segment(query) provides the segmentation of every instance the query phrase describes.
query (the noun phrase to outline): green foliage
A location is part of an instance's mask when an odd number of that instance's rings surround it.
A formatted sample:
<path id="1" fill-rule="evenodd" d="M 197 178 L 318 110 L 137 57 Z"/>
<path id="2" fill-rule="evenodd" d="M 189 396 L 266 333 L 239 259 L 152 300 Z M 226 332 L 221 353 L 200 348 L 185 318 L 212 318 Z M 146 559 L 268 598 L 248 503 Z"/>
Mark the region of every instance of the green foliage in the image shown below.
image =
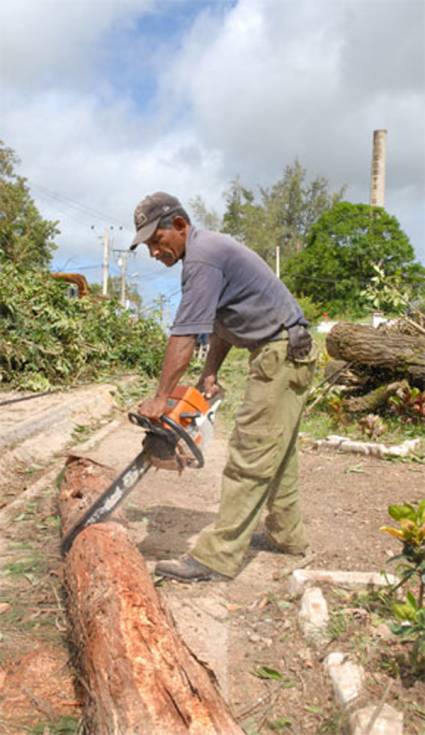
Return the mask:
<path id="1" fill-rule="evenodd" d="M 273 184 L 270 189 L 261 189 L 258 202 L 253 192 L 242 185 L 238 178 L 232 181 L 230 188 L 225 194 L 226 210 L 223 219 L 223 229 L 240 240 L 263 257 L 266 262 L 273 267 L 276 246 L 280 246 L 283 259 L 292 254 L 302 251 L 306 243 L 307 234 L 314 222 L 326 211 L 342 198 L 343 189 L 333 194 L 328 193 L 328 182 L 322 177 L 318 177 L 310 183 L 306 182 L 306 171 L 296 159 L 292 166 L 287 166 L 281 178 Z"/>
<path id="2" fill-rule="evenodd" d="M 411 387 L 408 383 L 398 389 L 395 395 L 389 397 L 388 402 L 388 406 L 391 413 L 407 423 L 422 425 L 425 421 L 425 392 L 416 387 Z"/>
<path id="3" fill-rule="evenodd" d="M 406 599 L 404 603 L 394 603 L 393 608 L 393 612 L 394 616 L 399 622 L 391 626 L 392 632 L 404 639 L 413 640 L 413 648 L 412 652 L 415 665 L 422 665 L 423 669 L 425 662 L 425 608 L 419 604 L 411 592 L 407 592 Z"/>
<path id="4" fill-rule="evenodd" d="M 373 269 L 374 273 L 366 289 L 362 291 L 360 295 L 375 309 L 392 315 L 405 313 L 407 309 L 412 309 L 411 304 L 416 302 L 421 295 L 425 299 L 425 270 L 420 266 L 411 269 L 411 281 L 407 282 L 400 270 L 389 276 L 382 267 L 374 264 Z"/>
<path id="5" fill-rule="evenodd" d="M 231 235 L 242 242 L 255 251 L 272 267 L 274 261 L 276 244 L 274 240 L 266 210 L 261 202 L 256 202 L 253 192 L 242 186 L 238 178 L 231 182 L 230 188 L 225 194 L 226 208 L 223 218 L 223 231 Z"/>
<path id="6" fill-rule="evenodd" d="M 303 311 L 304 315 L 311 325 L 312 325 L 320 321 L 323 315 L 323 311 L 320 305 L 316 304 L 309 296 L 302 295 L 297 297 L 297 301 Z"/>
<path id="7" fill-rule="evenodd" d="M 394 633 L 400 636 L 414 641 L 413 655 L 416 665 L 422 657 L 425 665 L 425 609 L 423 605 L 425 581 L 425 500 L 421 500 L 417 506 L 409 503 L 389 505 L 388 512 L 391 518 L 399 524 L 398 529 L 388 525 L 380 529 L 394 537 L 402 544 L 402 553 L 391 559 L 399 561 L 400 581 L 396 588 L 416 581 L 418 585 L 417 599 L 408 588 L 404 602 L 394 602 L 392 612 L 398 623 L 392 627 Z"/>
<path id="8" fill-rule="evenodd" d="M 157 321 L 153 318 L 136 319 L 112 300 L 94 300 L 86 298 L 71 301 L 66 294 L 66 286 L 42 271 L 22 271 L 7 262 L 0 273 L 0 378 L 4 383 L 31 390 L 43 390 L 53 385 L 65 385 L 83 379 L 96 379 L 115 370 L 132 369 L 151 376 L 158 373 L 163 355 L 165 337 Z"/>
<path id="9" fill-rule="evenodd" d="M 214 231 L 220 231 L 222 226 L 222 220 L 218 213 L 213 210 L 208 210 L 206 205 L 201 197 L 197 196 L 189 202 L 192 211 L 194 216 L 194 219 L 199 227 Z"/>
<path id="10" fill-rule="evenodd" d="M 407 237 L 402 231 L 396 218 L 388 214 L 384 209 L 363 204 L 353 204 L 346 202 L 339 202 L 330 210 L 324 213 L 311 228 L 305 249 L 295 257 L 291 258 L 287 265 L 287 281 L 294 291 L 310 297 L 329 312 L 351 310 L 353 314 L 363 314 L 367 307 L 367 299 L 360 294 L 377 274 L 375 269 L 377 263 L 386 278 L 396 276 L 407 284 L 414 284 L 425 273 L 425 269 L 414 261 L 414 252 Z"/>
<path id="11" fill-rule="evenodd" d="M 142 299 L 136 286 L 127 280 L 126 287 L 126 300 L 128 300 L 134 312 L 140 315 L 142 307 Z M 108 279 L 108 296 L 116 301 L 120 301 L 121 297 L 121 276 L 110 276 Z M 101 295 L 103 290 L 102 284 L 98 283 L 90 283 L 90 290 L 93 295 Z"/>
<path id="12" fill-rule="evenodd" d="M 19 161 L 14 152 L 0 141 L 0 263 L 11 262 L 17 266 L 35 269 L 47 267 L 50 261 L 52 252 L 56 247 L 51 239 L 58 233 L 57 222 L 43 220 L 34 203 L 29 193 L 25 178 L 17 175 L 14 170 Z"/>
<path id="13" fill-rule="evenodd" d="M 341 200 L 344 193 L 344 187 L 338 191 L 331 194 L 328 190 L 328 181 L 323 177 L 317 177 L 309 183 L 306 180 L 306 169 L 302 167 L 299 161 L 295 160 L 294 165 L 286 167 L 282 177 L 273 185 L 271 189 L 262 191 L 264 206 L 268 214 L 268 219 L 271 225 L 274 241 L 280 244 L 285 242 L 284 255 L 288 256 L 295 253 L 299 253 L 305 246 L 308 234 L 312 226 L 322 214 L 332 208 L 337 202 Z"/>

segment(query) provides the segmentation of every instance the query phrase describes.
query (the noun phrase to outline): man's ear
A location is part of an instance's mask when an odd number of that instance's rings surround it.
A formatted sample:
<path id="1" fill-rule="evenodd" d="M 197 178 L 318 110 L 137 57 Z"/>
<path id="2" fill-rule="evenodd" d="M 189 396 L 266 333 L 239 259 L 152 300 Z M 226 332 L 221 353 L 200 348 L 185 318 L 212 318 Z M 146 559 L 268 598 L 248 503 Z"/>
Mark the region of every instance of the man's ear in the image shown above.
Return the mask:
<path id="1" fill-rule="evenodd" d="M 188 223 L 187 222 L 184 218 L 179 215 L 176 215 L 173 220 L 173 227 L 180 232 L 184 230 L 188 227 Z"/>

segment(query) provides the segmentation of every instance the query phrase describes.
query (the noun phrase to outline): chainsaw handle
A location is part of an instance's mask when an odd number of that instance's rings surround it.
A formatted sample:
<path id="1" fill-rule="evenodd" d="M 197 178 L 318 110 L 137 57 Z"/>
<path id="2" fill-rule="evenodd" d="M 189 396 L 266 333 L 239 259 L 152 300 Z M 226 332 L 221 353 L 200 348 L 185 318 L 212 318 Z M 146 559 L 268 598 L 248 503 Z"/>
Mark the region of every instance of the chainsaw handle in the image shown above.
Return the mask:
<path id="1" fill-rule="evenodd" d="M 147 431 L 154 433 L 158 435 L 167 440 L 170 440 L 170 436 L 168 431 L 161 426 L 158 422 L 155 422 L 148 418 L 137 413 L 130 412 L 128 415 L 129 420 L 134 424 L 139 426 Z M 164 419 L 161 417 L 161 421 Z"/>
<path id="2" fill-rule="evenodd" d="M 204 458 L 201 451 L 187 431 L 182 426 L 166 415 L 160 416 L 160 421 L 170 428 L 164 429 L 159 423 L 153 421 L 147 417 L 131 412 L 127 415 L 132 423 L 142 427 L 147 431 L 156 434 L 175 445 L 175 439 L 180 439 L 185 442 L 196 462 L 195 468 L 202 468 L 204 465 Z"/>

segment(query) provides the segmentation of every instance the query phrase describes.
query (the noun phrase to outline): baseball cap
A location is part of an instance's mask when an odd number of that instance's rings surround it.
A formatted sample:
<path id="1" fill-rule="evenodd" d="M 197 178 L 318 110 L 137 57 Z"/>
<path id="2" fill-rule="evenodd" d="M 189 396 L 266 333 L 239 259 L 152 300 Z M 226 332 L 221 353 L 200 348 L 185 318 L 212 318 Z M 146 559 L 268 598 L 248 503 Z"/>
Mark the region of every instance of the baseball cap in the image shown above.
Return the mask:
<path id="1" fill-rule="evenodd" d="M 177 210 L 182 206 L 177 198 L 164 192 L 158 192 L 147 196 L 139 202 L 134 213 L 134 219 L 136 230 L 136 234 L 129 250 L 135 250 L 139 244 L 149 239 L 155 231 L 161 218 Z"/>

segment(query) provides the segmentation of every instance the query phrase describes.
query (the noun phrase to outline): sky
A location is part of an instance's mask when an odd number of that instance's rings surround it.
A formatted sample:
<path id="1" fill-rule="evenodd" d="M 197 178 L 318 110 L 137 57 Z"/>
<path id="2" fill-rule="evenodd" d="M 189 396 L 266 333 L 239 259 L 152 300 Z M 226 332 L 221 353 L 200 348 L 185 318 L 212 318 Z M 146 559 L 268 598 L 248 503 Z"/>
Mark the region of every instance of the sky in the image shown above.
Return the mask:
<path id="1" fill-rule="evenodd" d="M 2 0 L 0 7 L 0 139 L 20 156 L 19 168 L 43 217 L 60 221 L 53 269 L 82 272 L 90 281 L 101 281 L 102 243 L 106 228 L 112 246 L 111 275 L 119 275 L 118 251 L 128 249 L 133 235 L 133 212 L 140 198 L 159 189 L 178 196 L 190 213 L 189 200 L 200 195 L 209 209 L 224 213 L 224 193 L 235 176 L 255 192 L 274 183 L 297 158 L 305 166 L 308 180 L 323 175 L 333 191 L 345 185 L 347 201 L 369 203 L 372 138 L 374 129 L 388 130 L 385 206 L 409 236 L 418 260 L 425 262 L 425 1 L 417 0 Z M 127 266 L 131 283 L 136 284 L 148 309 L 162 293 L 166 307 L 166 318 L 171 318 L 179 299 L 180 266 L 168 270 L 149 258 L 141 245 Z"/>

